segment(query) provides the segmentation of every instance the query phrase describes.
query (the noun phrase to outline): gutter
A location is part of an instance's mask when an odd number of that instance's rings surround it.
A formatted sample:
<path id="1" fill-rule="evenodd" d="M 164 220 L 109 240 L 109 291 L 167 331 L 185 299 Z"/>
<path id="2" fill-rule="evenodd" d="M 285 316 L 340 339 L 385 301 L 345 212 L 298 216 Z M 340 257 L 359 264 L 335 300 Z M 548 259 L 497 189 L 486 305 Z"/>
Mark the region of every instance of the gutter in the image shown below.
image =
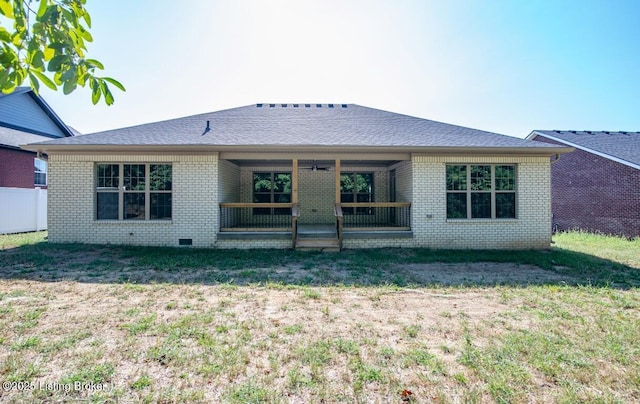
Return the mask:
<path id="1" fill-rule="evenodd" d="M 392 153 L 452 155 L 520 156 L 534 156 L 547 157 L 572 152 L 573 148 L 563 146 L 559 147 L 445 147 L 419 146 L 415 147 L 401 146 L 344 146 L 340 145 L 332 146 L 308 145 L 250 145 L 246 146 L 228 145 L 88 145 L 73 145 L 33 143 L 19 146 L 23 149 L 36 152 L 70 154 L 106 153 L 129 154 L 133 153 L 156 154 L 188 153 L 205 154 L 218 152 L 255 153 L 266 153 L 354 153 L 358 154 L 377 153 Z"/>

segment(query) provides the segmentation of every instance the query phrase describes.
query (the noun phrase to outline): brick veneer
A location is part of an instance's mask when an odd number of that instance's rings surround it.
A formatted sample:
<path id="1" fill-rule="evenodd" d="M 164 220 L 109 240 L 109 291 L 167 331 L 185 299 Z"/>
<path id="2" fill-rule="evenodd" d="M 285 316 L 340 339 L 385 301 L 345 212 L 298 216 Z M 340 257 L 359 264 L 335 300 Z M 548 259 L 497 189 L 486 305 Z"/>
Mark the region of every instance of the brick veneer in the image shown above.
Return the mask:
<path id="1" fill-rule="evenodd" d="M 233 201 L 238 195 L 243 202 L 251 199 L 251 169 L 238 167 L 228 162 L 219 162 L 217 154 L 192 156 L 186 155 L 157 156 L 151 155 L 50 155 L 49 163 L 49 240 L 53 242 L 77 242 L 176 246 L 179 238 L 191 238 L 194 246 L 226 248 L 290 248 L 290 240 L 258 240 L 252 241 L 216 240 L 219 224 L 218 204 L 222 199 Z M 547 157 L 498 157 L 426 156 L 414 155 L 411 161 L 395 165 L 399 201 L 412 201 L 412 221 L 413 239 L 347 239 L 344 244 L 346 248 L 397 247 L 465 248 L 549 248 L 551 235 L 550 182 L 550 163 Z M 95 221 L 95 162 L 169 162 L 173 164 L 173 217 L 171 221 Z M 445 176 L 447 163 L 494 163 L 517 164 L 517 219 L 505 220 L 446 220 Z M 300 173 L 300 199 L 311 187 L 330 186 L 325 192 L 329 206 L 333 205 L 334 193 L 333 172 Z M 371 168 L 363 167 L 361 171 L 376 171 L 376 198 L 381 201 L 388 197 L 388 172 L 377 167 Z M 322 182 L 311 181 L 317 173 Z M 276 167 L 263 167 L 268 170 Z"/>
<path id="2" fill-rule="evenodd" d="M 34 188 L 34 159 L 36 156 L 34 153 L 6 148 L 0 147 L 0 187 L 30 188 Z M 40 186 L 38 187 L 46 189 L 46 186 Z"/>
<path id="3" fill-rule="evenodd" d="M 219 222 L 217 173 L 218 169 L 218 155 L 191 155 L 158 156 L 136 155 L 49 155 L 49 197 L 48 202 L 49 238 L 50 242 L 77 242 L 101 244 L 123 244 L 177 246 L 179 238 L 192 239 L 193 246 L 202 247 L 213 247 Z M 173 163 L 172 220 L 138 221 L 95 220 L 95 162 L 142 162 L 149 163 L 158 162 Z"/>
<path id="4" fill-rule="evenodd" d="M 558 230 L 581 229 L 586 231 L 635 237 L 640 236 L 640 170 L 576 148 L 574 152 L 560 156 L 559 160 L 551 165 L 552 183 L 552 205 L 553 221 L 558 224 Z M 536 140 L 554 144 L 563 144 L 538 135 Z"/>

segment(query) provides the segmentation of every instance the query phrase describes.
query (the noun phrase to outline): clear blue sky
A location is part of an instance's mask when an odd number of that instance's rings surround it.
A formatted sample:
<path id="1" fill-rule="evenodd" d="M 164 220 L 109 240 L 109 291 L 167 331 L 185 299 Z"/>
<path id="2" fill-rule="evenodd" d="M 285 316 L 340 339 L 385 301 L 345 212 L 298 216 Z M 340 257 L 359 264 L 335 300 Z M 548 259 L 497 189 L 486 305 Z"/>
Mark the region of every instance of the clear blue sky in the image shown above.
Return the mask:
<path id="1" fill-rule="evenodd" d="M 116 101 L 112 107 L 91 105 L 89 88 L 78 90 L 70 96 L 43 90 L 43 96 L 67 124 L 87 133 L 263 102 L 288 103 L 352 103 L 520 137 L 535 129 L 640 130 L 640 0 L 578 1 L 496 1 L 488 0 L 456 1 L 296 0 L 242 1 L 88 0 L 87 7 L 92 16 L 94 42 L 89 45 L 89 56 L 104 62 L 106 75 L 116 78 L 128 88 L 126 94 L 114 89 Z"/>

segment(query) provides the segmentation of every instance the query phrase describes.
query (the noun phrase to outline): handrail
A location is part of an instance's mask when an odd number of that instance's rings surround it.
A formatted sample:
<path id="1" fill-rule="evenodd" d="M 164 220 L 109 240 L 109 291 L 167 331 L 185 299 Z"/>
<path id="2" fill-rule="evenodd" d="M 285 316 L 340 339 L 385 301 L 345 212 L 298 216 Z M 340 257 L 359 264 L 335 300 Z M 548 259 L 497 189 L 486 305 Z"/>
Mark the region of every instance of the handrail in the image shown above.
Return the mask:
<path id="1" fill-rule="evenodd" d="M 298 219 L 300 215 L 299 206 L 297 203 L 293 203 L 291 208 L 292 224 L 292 248 L 294 249 L 296 248 L 297 240 L 297 235 Z"/>
<path id="2" fill-rule="evenodd" d="M 292 208 L 294 204 L 292 203 L 248 203 L 224 202 L 219 204 L 220 207 L 233 208 Z"/>
<path id="3" fill-rule="evenodd" d="M 343 240 L 343 216 L 342 207 L 340 203 L 336 203 L 334 206 L 334 214 L 336 218 L 336 225 L 338 238 L 338 242 L 339 250 L 342 250 Z"/>
<path id="4" fill-rule="evenodd" d="M 412 203 L 408 202 L 350 202 L 348 203 L 341 203 L 342 207 L 373 207 L 371 208 L 380 207 L 410 207 Z"/>

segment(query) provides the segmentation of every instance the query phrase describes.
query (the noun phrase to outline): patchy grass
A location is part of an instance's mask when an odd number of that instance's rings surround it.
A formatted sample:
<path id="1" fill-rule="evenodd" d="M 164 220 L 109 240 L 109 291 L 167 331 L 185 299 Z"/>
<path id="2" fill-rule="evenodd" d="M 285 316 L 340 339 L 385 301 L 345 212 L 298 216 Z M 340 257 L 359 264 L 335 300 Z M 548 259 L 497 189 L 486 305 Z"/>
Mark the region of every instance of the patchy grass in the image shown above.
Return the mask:
<path id="1" fill-rule="evenodd" d="M 636 402 L 640 400 L 640 320 L 640 242 L 578 233 L 556 234 L 554 247 L 547 251 L 446 251 L 393 249 L 322 254 L 281 251 L 226 252 L 213 250 L 119 247 L 46 244 L 43 233 L 0 237 L 0 380 L 10 383 L 0 402 L 62 402 L 84 400 L 95 402 L 503 402 Z"/>

